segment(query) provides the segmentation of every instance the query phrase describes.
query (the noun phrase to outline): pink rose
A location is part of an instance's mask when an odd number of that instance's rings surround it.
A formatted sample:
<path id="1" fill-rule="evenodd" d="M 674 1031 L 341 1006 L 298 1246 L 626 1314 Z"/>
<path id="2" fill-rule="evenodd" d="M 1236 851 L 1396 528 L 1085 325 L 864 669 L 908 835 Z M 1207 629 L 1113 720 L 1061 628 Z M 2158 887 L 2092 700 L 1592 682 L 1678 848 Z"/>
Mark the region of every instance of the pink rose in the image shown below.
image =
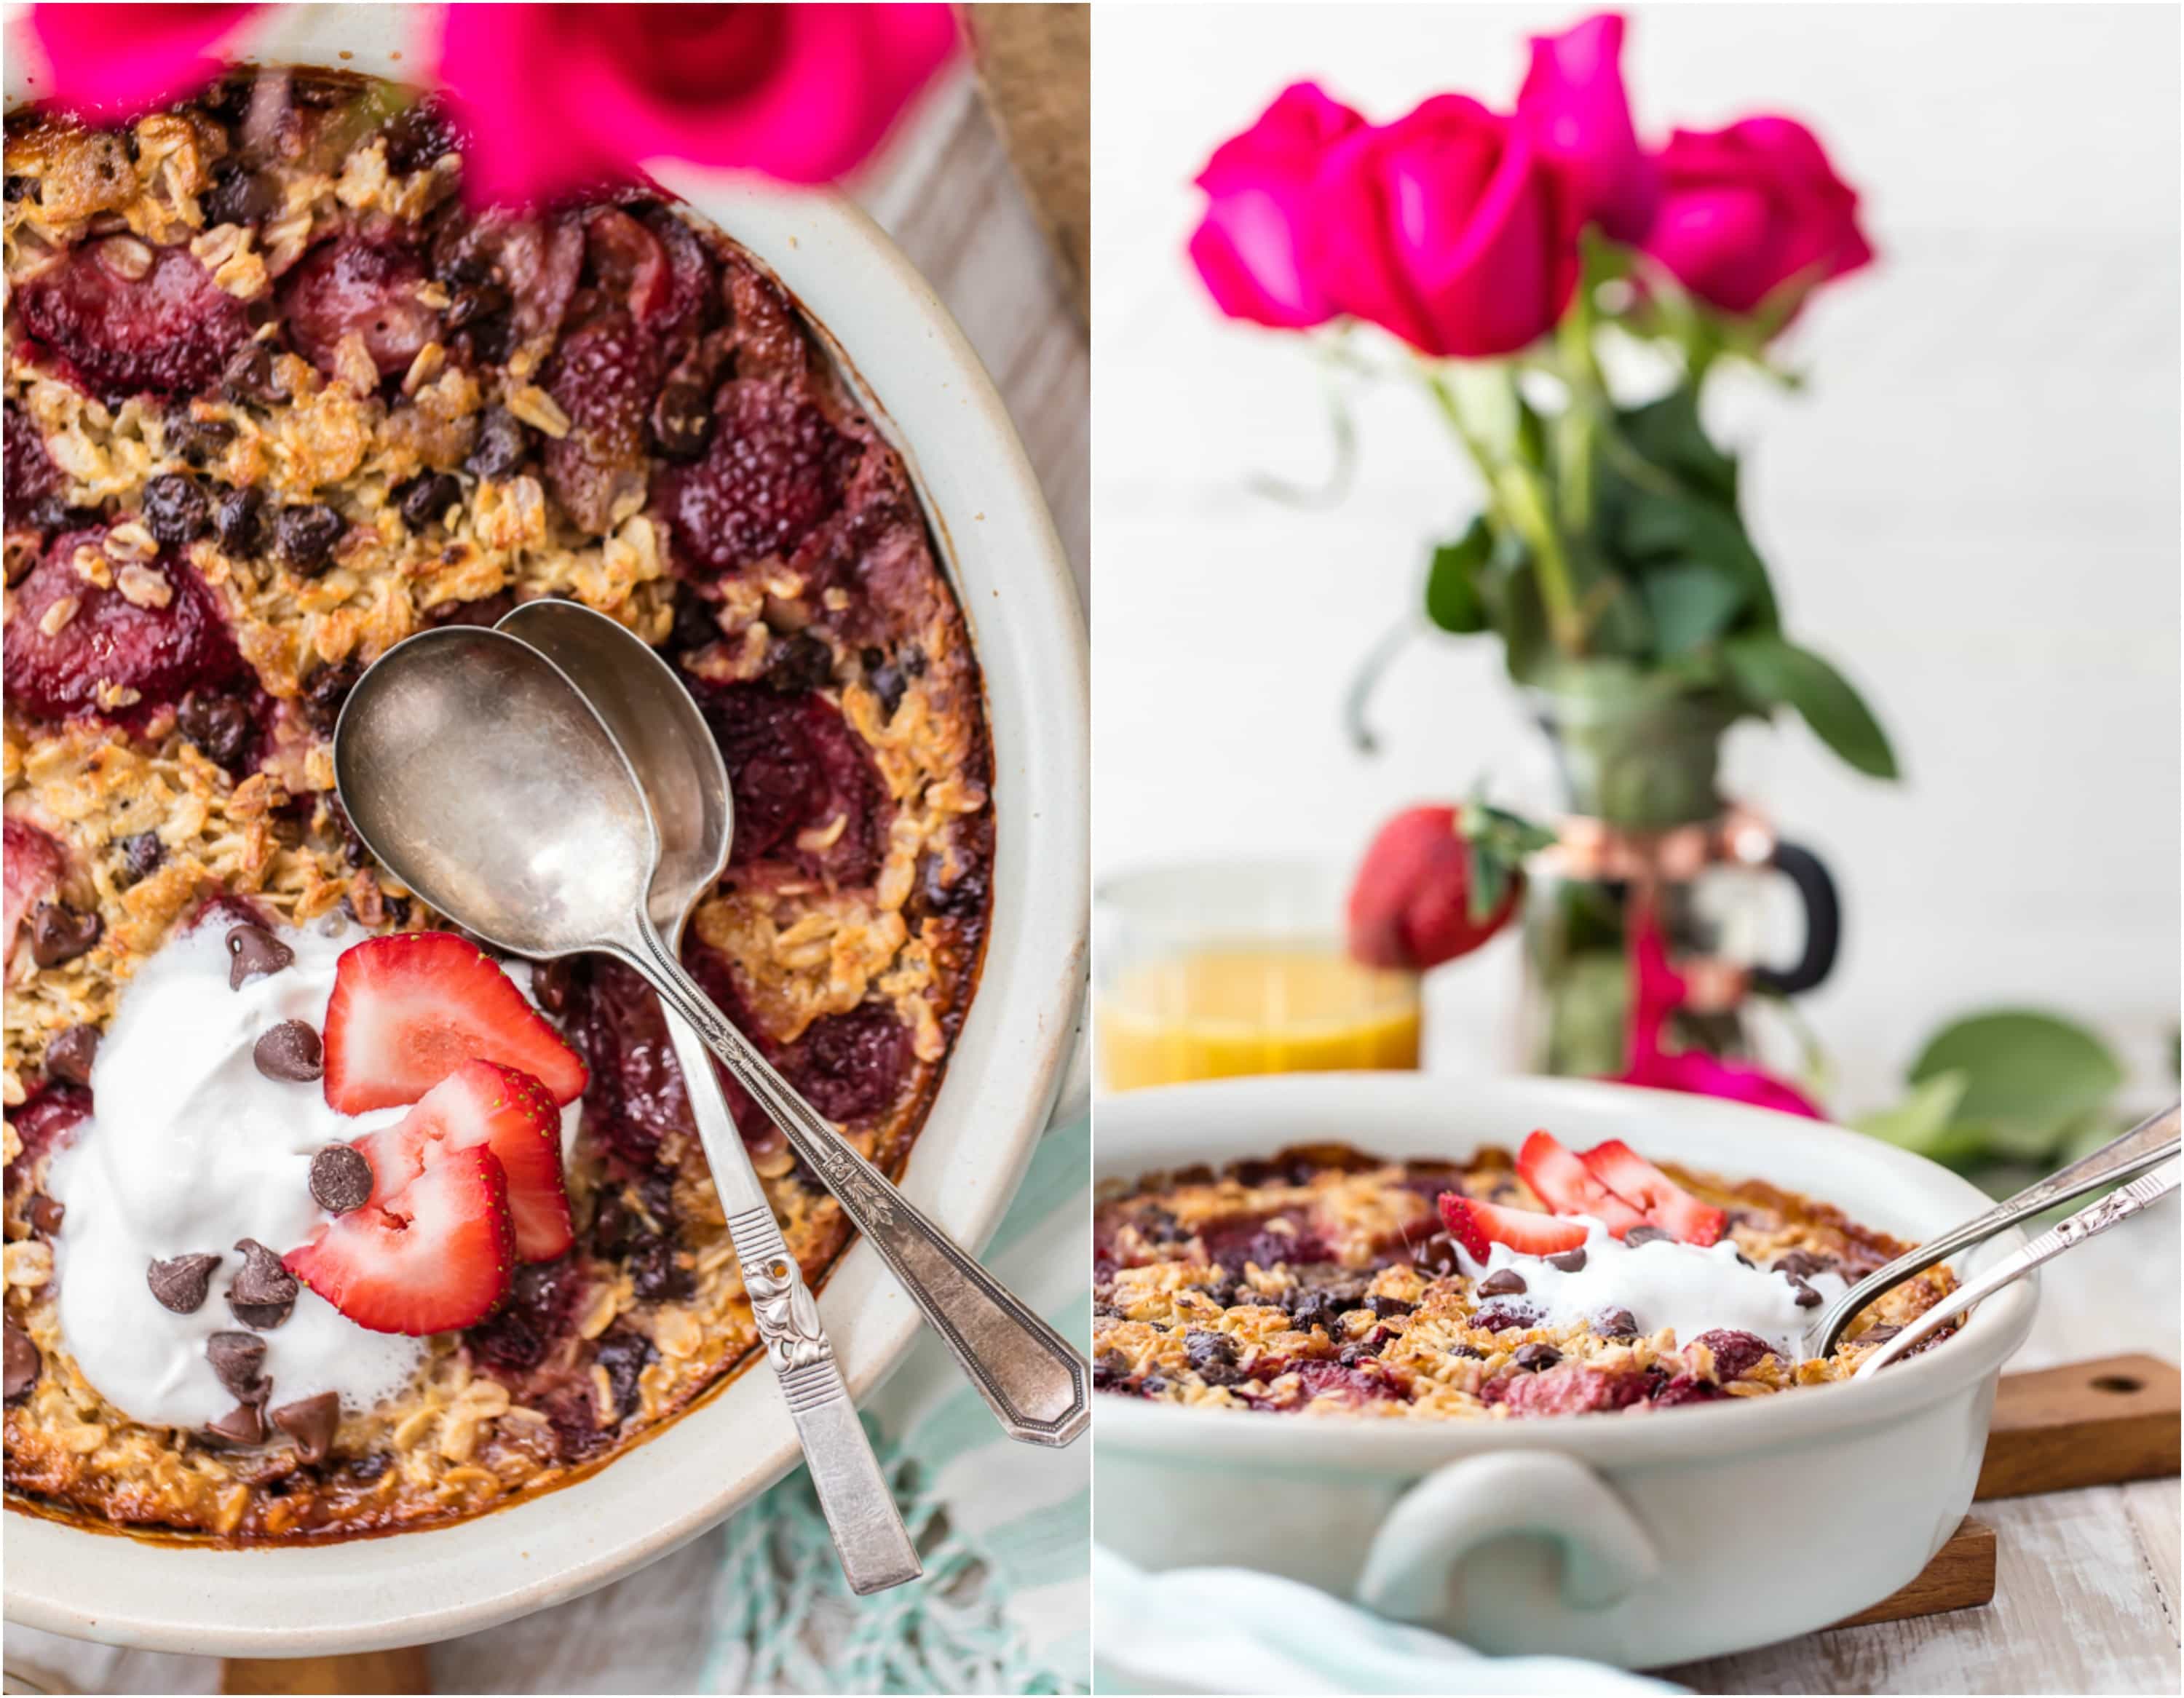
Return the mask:
<path id="1" fill-rule="evenodd" d="M 30 25 L 51 79 L 42 101 L 91 121 L 117 122 L 186 97 L 213 80 L 220 68 L 219 53 L 259 8 L 254 4 L 39 4 L 32 8 Z"/>
<path id="2" fill-rule="evenodd" d="M 1815 136 L 1804 126 L 1788 118 L 1761 115 L 1713 132 L 1676 131 L 1660 159 L 1663 174 L 1663 202 L 1642 247 L 1697 297 L 1730 313 L 1750 314 L 1780 292 L 1792 309 L 1814 286 L 1868 264 L 1875 255 L 1857 223 L 1858 194 L 1837 176 Z"/>
<path id="3" fill-rule="evenodd" d="M 1377 323 L 1431 355 L 1479 358 L 1514 353 L 1554 326 L 1571 297 L 1579 271 L 1577 199 L 1547 164 L 1525 128 L 1463 96 L 1441 94 L 1390 125 L 1358 128 L 1333 145 L 1314 180 L 1306 239 L 1306 268 L 1342 310 Z"/>
<path id="4" fill-rule="evenodd" d="M 1518 118 L 1529 126 L 1539 147 L 1570 179 L 1585 214 L 1613 238 L 1633 244 L 1646 236 L 1659 197 L 1658 170 L 1639 146 L 1619 67 L 1625 20 L 1617 14 L 1602 14 L 1585 19 L 1558 36 L 1532 37 L 1530 66 L 1518 99 Z"/>
<path id="5" fill-rule="evenodd" d="M 801 184 L 827 181 L 853 169 L 877 148 L 905 108 L 956 49 L 950 9 L 942 4 L 598 5 L 459 4 L 448 7 L 437 70 L 465 116 L 472 139 L 465 158 L 469 189 L 480 200 L 531 204 L 601 181 L 626 179 L 643 163 L 666 159 L 741 169 Z"/>
<path id="6" fill-rule="evenodd" d="M 1301 224 L 1313 175 L 1331 144 L 1364 125 L 1362 116 L 1309 82 L 1284 89 L 1251 128 L 1220 144 L 1195 181 L 1208 198 L 1206 210 L 1188 247 L 1190 256 L 1217 306 L 1227 315 L 1278 328 L 1306 328 L 1332 318 L 1335 306 L 1306 273 L 1301 258 Z"/>

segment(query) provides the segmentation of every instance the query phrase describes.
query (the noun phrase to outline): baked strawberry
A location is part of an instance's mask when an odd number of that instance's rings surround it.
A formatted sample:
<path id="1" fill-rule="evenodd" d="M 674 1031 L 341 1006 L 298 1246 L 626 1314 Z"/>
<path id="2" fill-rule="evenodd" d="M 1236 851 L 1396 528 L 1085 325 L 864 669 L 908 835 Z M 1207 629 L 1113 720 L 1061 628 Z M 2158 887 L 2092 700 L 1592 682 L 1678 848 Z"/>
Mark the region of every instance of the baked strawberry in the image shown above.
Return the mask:
<path id="1" fill-rule="evenodd" d="M 1348 939 L 1352 955 L 1369 966 L 1421 971 L 1474 951 L 1500 931 L 1512 915 L 1524 889 L 1521 856 L 1552 841 L 1552 835 L 1501 810 L 1473 801 L 1460 807 L 1427 805 L 1407 809 L 1387 821 L 1374 837 L 1359 868 L 1348 902 Z"/>
<path id="2" fill-rule="evenodd" d="M 784 693 L 761 684 L 742 684 L 701 693 L 700 706 L 722 752 L 733 794 L 736 828 L 732 859 L 738 866 L 770 860 L 788 861 L 840 887 L 862 883 L 878 873 L 886 841 L 892 807 L 865 744 L 850 728 L 838 707 L 817 691 Z"/>
<path id="3" fill-rule="evenodd" d="M 721 291 L 712 261 L 701 242 L 687 224 L 667 208 L 659 206 L 646 213 L 644 222 L 665 250 L 667 264 L 666 282 L 648 312 L 639 314 L 645 328 L 665 340 L 684 338 L 710 327 L 717 317 Z"/>
<path id="4" fill-rule="evenodd" d="M 439 337 L 440 315 L 417 298 L 426 276 L 421 260 L 410 250 L 345 237 L 317 246 L 284 280 L 280 299 L 294 346 L 324 372 L 333 373 L 335 352 L 344 336 L 359 333 L 382 376 L 406 370 L 423 346 Z"/>
<path id="5" fill-rule="evenodd" d="M 656 344 L 640 332 L 628 311 L 610 308 L 561 338 L 545 375 L 545 387 L 572 422 L 566 437 L 547 442 L 543 453 L 544 470 L 553 493 L 579 528 L 593 535 L 605 535 L 617 519 L 642 507 L 648 487 L 647 420 L 663 373 Z M 632 220 L 616 214 L 649 242 L 653 239 Z M 663 258 L 656 268 L 664 280 L 666 268 Z"/>
<path id="6" fill-rule="evenodd" d="M 1490 1380 L 1482 1389 L 1483 1401 L 1506 1406 L 1513 1416 L 1533 1417 L 1618 1410 L 1645 1400 L 1649 1384 L 1644 1374 L 1635 1372 L 1613 1372 L 1572 1362 L 1540 1372 Z"/>
<path id="7" fill-rule="evenodd" d="M 1644 1212 L 1611 1189 L 1576 1156 L 1545 1130 L 1535 1130 L 1526 1138 L 1518 1157 L 1518 1172 L 1534 1192 L 1557 1215 L 1587 1215 L 1601 1221 L 1618 1239 L 1631 1227 L 1642 1223 Z"/>
<path id="8" fill-rule="evenodd" d="M 55 720 L 96 710 L 116 715 L 177 702 L 198 686 L 222 682 L 239 674 L 242 665 L 213 595 L 192 568 L 170 551 L 155 562 L 159 585 L 168 598 L 163 604 L 142 593 L 133 601 L 120 585 L 103 587 L 83 579 L 72 563 L 78 547 L 99 545 L 103 531 L 72 532 L 53 540 L 43 558 L 14 590 L 0 655 L 4 655 L 6 699 L 36 717 Z"/>
<path id="9" fill-rule="evenodd" d="M 585 255 L 590 275 L 601 289 L 618 298 L 638 320 L 649 323 L 666 305 L 671 279 L 667 254 L 659 237 L 644 223 L 620 208 L 608 207 L 592 210 L 585 222 Z"/>
<path id="10" fill-rule="evenodd" d="M 25 326 L 36 342 L 52 352 L 83 388 L 112 402 L 143 391 L 176 395 L 210 387 L 230 356 L 252 333 L 244 303 L 220 288 L 185 246 L 152 250 L 132 237 L 86 243 L 21 284 L 16 296 Z"/>
<path id="11" fill-rule="evenodd" d="M 1491 1243 L 1501 1243 L 1521 1255 L 1546 1256 L 1582 1246 L 1587 1235 L 1585 1227 L 1534 1211 L 1502 1207 L 1465 1197 L 1454 1192 L 1444 1192 L 1436 1201 L 1446 1231 L 1478 1262 L 1486 1261 Z"/>
<path id="12" fill-rule="evenodd" d="M 4 883 L 4 914 L 0 916 L 0 964 L 12 957 L 21 921 L 58 888 L 64 866 L 64 853 L 58 842 L 42 829 L 10 816 L 0 829 L 0 846 L 4 846 L 4 866 L 0 867 L 0 883 Z"/>
<path id="13" fill-rule="evenodd" d="M 372 937 L 345 951 L 339 960 L 324 1029 L 324 1092 L 328 1105 L 347 1115 L 415 1103 L 468 1060 L 488 1061 L 531 1074 L 560 1105 L 581 1096 L 588 1082 L 583 1064 L 494 961 L 452 932 L 420 932 Z"/>
<path id="14" fill-rule="evenodd" d="M 480 1147 L 448 1153 L 426 1166 L 401 1191 L 378 1205 L 368 1204 L 334 1219 L 306 1244 L 282 1258 L 290 1272 L 358 1325 L 372 1331 L 420 1336 L 472 1326 L 489 1315 L 509 1291 L 515 1261 L 506 1178 L 491 1150 Z"/>
<path id="15" fill-rule="evenodd" d="M 505 1176 L 516 1255 L 525 1262 L 550 1260 L 568 1250 L 574 1238 L 563 1178 L 559 1110 L 543 1087 L 528 1073 L 482 1061 L 467 1061 L 425 1094 L 404 1120 L 355 1142 L 373 1171 L 373 1187 L 366 1205 L 383 1205 L 448 1153 L 482 1147 L 491 1150 Z"/>
<path id="16" fill-rule="evenodd" d="M 469 223 L 452 222 L 433 251 L 435 276 L 459 288 L 489 284 L 506 291 L 511 303 L 512 326 L 518 339 L 526 341 L 559 330 L 578 286 L 587 248 L 582 218 L 574 214 L 533 219 L 499 209 L 488 209 Z"/>
<path id="17" fill-rule="evenodd" d="M 715 421 L 705 457 L 677 470 L 664 504 L 673 523 L 677 548 L 694 565 L 722 574 L 771 556 L 788 557 L 812 528 L 839 504 L 842 477 L 854 449 L 816 407 L 793 389 L 745 377 L 723 383 L 713 400 Z"/>
<path id="18" fill-rule="evenodd" d="M 1581 1154 L 1581 1162 L 1602 1184 L 1642 1211 L 1646 1220 L 1683 1242 L 1703 1247 L 1718 1242 L 1726 1225 L 1726 1213 L 1691 1196 L 1620 1140 L 1608 1140 Z"/>

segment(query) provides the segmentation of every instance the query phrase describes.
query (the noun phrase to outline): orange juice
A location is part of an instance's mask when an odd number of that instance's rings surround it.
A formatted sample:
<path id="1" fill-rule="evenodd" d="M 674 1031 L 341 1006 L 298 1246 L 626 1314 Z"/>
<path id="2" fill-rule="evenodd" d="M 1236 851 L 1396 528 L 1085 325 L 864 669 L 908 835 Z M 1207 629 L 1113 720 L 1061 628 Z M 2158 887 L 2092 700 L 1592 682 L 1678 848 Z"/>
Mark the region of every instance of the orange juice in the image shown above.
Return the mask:
<path id="1" fill-rule="evenodd" d="M 1419 1053 L 1418 992 L 1414 976 L 1360 966 L 1334 945 L 1282 944 L 1209 945 L 1137 965 L 1120 973 L 1098 999 L 1096 1033 L 1105 1083 L 1112 1091 L 1217 1077 L 1311 1071 L 1415 1068 Z"/>

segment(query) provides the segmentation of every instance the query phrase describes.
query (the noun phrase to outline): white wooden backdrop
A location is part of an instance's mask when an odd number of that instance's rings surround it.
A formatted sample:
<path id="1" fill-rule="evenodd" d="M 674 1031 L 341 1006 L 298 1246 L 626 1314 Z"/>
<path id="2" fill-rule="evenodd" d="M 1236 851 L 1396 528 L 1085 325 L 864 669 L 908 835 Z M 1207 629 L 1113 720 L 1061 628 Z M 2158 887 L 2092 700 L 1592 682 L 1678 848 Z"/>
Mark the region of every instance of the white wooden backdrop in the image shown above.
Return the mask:
<path id="1" fill-rule="evenodd" d="M 2096 1023 L 2123 1049 L 2149 1103 L 2174 1093 L 2165 1054 L 2179 1008 L 2179 30 L 2170 7 L 1637 5 L 1625 64 L 1646 134 L 1775 109 L 1811 121 L 1866 200 L 1882 264 L 1814 306 L 1791 348 L 1812 379 L 1797 397 L 1748 388 L 1725 411 L 1747 459 L 1752 519 L 1796 632 L 1845 664 L 1886 720 L 1909 777 L 1891 788 L 1847 773 L 1799 727 L 1737 733 L 1731 776 L 1833 863 L 1845 887 L 1848 935 L 1837 977 L 1804 1005 L 1836 1064 L 1844 1106 L 1886 1101 L 1925 1035 L 1949 1014 L 2007 1001 L 2065 1009 Z M 1347 860 L 1386 811 L 1529 765 L 1529 738 L 1486 643 L 1424 643 L 1401 659 L 1377 704 L 1386 752 L 1367 763 L 1344 743 L 1337 710 L 1351 666 L 1416 594 L 1425 541 L 1471 509 L 1469 479 L 1415 397 L 1367 397 L 1356 490 L 1339 509 L 1298 512 L 1251 493 L 1256 474 L 1314 481 L 1329 452 L 1313 368 L 1291 340 L 1219 320 L 1183 256 L 1198 203 L 1188 184 L 1210 149 L 1292 78 L 1313 75 L 1377 119 L 1449 87 L 1505 103 L 1523 76 L 1523 36 L 1570 22 L 1580 8 L 1482 5 L 1107 6 L 1095 34 L 1095 874 L 1160 860 L 1280 849 Z M 2173 1692 L 2178 1681 L 2176 1482 L 1982 1506 L 2000 1539 L 2000 1595 L 1983 1611 L 1843 1632 L 1673 1672 L 1702 1690 L 1728 1692 Z M 2132 1350 L 2178 1356 L 2178 1219 L 2175 1203 L 2055 1267 L 2023 1368 Z M 1506 1069 L 1518 962 L 1506 938 L 1432 983 L 1434 1065 Z"/>

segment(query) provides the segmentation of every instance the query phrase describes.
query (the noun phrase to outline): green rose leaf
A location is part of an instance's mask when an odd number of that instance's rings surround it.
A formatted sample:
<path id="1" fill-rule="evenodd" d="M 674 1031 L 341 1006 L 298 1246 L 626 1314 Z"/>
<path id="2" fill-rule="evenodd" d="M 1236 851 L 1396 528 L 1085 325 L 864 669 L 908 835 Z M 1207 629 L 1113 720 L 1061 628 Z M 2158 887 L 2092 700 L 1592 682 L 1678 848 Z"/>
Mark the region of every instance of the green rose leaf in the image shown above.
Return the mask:
<path id="1" fill-rule="evenodd" d="M 1963 1074 L 1966 1084 L 1953 1114 L 1958 1126 L 1986 1131 L 1998 1154 L 2030 1158 L 2050 1154 L 2105 1105 L 2123 1082 L 2123 1070 L 2100 1037 L 2075 1022 L 2034 1010 L 2002 1010 L 1968 1017 L 1949 1025 L 1930 1040 L 1911 1069 L 1910 1079 L 1919 1084 L 1951 1072 Z"/>
<path id="2" fill-rule="evenodd" d="M 1759 631 L 1733 637 L 1722 643 L 1722 656 L 1730 677 L 1746 695 L 1760 705 L 1786 704 L 1797 710 L 1822 741 L 1854 769 L 1876 777 L 1896 778 L 1899 772 L 1892 748 L 1878 721 L 1852 686 L 1825 660 L 1773 632 Z"/>
<path id="3" fill-rule="evenodd" d="M 1733 507 L 1736 499 L 1738 468 L 1736 459 L 1719 449 L 1706 434 L 1699 419 L 1696 390 L 1685 386 L 1652 403 L 1619 414 L 1618 422 L 1625 440 L 1649 461 L 1675 474 L 1691 487 L 1725 506 Z"/>
<path id="4" fill-rule="evenodd" d="M 1745 590 L 1736 580 L 1703 565 L 1692 563 L 1658 568 L 1646 573 L 1639 585 L 1651 617 L 1656 651 L 1663 659 L 1690 655 L 1723 634 L 1746 604 Z"/>
<path id="5" fill-rule="evenodd" d="M 1970 1085 L 1970 1075 L 1959 1070 L 1936 1073 L 1914 1087 L 1907 1099 L 1890 1108 L 1866 1115 L 1852 1122 L 1857 1130 L 1917 1153 L 1934 1156 L 1947 1143 L 1958 1107 Z"/>
<path id="6" fill-rule="evenodd" d="M 1457 634 L 1474 634 L 1488 629 L 1487 611 L 1480 593 L 1479 574 L 1491 556 L 1494 535 L 1483 515 L 1474 521 L 1460 537 L 1435 548 L 1431 557 L 1425 589 L 1425 606 L 1429 619 L 1440 629 Z"/>
<path id="7" fill-rule="evenodd" d="M 1624 517 L 1619 544 L 1630 560 L 1666 565 L 1692 563 L 1710 566 L 1740 586 L 1749 605 L 1764 626 L 1771 629 L 1776 622 L 1776 611 L 1767 571 L 1734 509 L 1702 498 L 1644 490 L 1635 495 Z"/>

